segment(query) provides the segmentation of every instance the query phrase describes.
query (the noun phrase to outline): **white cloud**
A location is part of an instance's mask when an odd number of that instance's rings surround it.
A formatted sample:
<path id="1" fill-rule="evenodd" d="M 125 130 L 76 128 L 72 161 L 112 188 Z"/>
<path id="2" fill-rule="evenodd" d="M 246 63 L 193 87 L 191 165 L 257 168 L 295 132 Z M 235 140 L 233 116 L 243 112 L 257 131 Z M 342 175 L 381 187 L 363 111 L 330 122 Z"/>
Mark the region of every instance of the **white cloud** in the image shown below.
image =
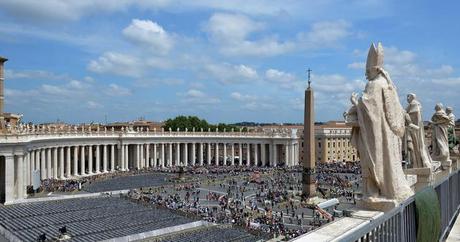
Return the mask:
<path id="1" fill-rule="evenodd" d="M 363 62 L 354 62 L 347 65 L 347 67 L 351 69 L 356 69 L 364 71 L 365 69 L 365 63 Z"/>
<path id="2" fill-rule="evenodd" d="M 87 101 L 86 106 L 91 109 L 98 109 L 103 108 L 103 105 L 94 101 Z"/>
<path id="3" fill-rule="evenodd" d="M 288 42 L 279 42 L 276 37 L 272 36 L 266 37 L 256 40 L 249 40 L 250 35 L 255 32 L 262 31 L 265 27 L 265 23 L 254 21 L 248 17 L 240 14 L 214 13 L 210 18 L 205 27 L 205 31 L 209 33 L 213 41 L 218 44 L 222 53 L 226 55 L 237 56 L 243 55 L 246 56 L 270 56 L 282 54 L 290 50 L 294 47 L 292 43 Z"/>
<path id="4" fill-rule="evenodd" d="M 215 104 L 220 103 L 220 99 L 216 97 L 213 97 L 207 94 L 200 90 L 196 89 L 190 89 L 183 93 L 177 93 L 179 94 L 177 95 L 182 97 L 182 102 L 190 104 L 205 105 Z"/>
<path id="5" fill-rule="evenodd" d="M 285 72 L 275 69 L 269 69 L 265 71 L 265 79 L 276 84 L 283 88 L 302 90 L 304 89 L 305 83 L 301 81 L 293 74 Z"/>
<path id="6" fill-rule="evenodd" d="M 149 49 L 153 52 L 160 54 L 165 54 L 169 52 L 173 46 L 174 42 L 172 37 L 157 23 L 150 20 L 145 20 L 133 19 L 130 25 L 124 29 L 122 33 L 126 38 L 132 42 L 137 45 L 138 44 Z"/>
<path id="7" fill-rule="evenodd" d="M 350 31 L 351 24 L 346 21 L 342 20 L 336 21 L 329 21 L 319 22 L 313 23 L 310 31 L 306 33 L 299 34 L 299 38 L 302 45 L 306 46 L 307 48 L 316 47 L 324 48 L 325 47 L 336 47 L 337 44 L 341 42 L 338 42 L 351 34 Z"/>
<path id="8" fill-rule="evenodd" d="M 232 92 L 230 95 L 231 98 L 238 101 L 245 102 L 257 100 L 257 97 L 252 95 L 244 94 L 242 94 L 238 92 Z"/>
<path id="9" fill-rule="evenodd" d="M 144 66 L 140 60 L 137 57 L 125 54 L 114 52 L 106 52 L 96 60 L 91 60 L 88 66 L 88 70 L 98 73 L 105 73 L 121 75 L 123 76 L 138 77 L 142 75 Z"/>
<path id="10" fill-rule="evenodd" d="M 6 79 L 24 79 L 45 80 L 59 80 L 68 79 L 68 75 L 59 75 L 52 72 L 47 71 L 43 70 L 17 70 L 5 69 L 5 71 L 4 75 Z"/>
<path id="11" fill-rule="evenodd" d="M 112 96 L 130 96 L 132 93 L 130 89 L 123 87 L 120 86 L 116 84 L 111 83 L 113 84 L 109 84 L 108 88 L 105 91 L 106 94 Z"/>
<path id="12" fill-rule="evenodd" d="M 249 66 L 243 65 L 233 65 L 226 63 L 220 64 L 208 63 L 203 66 L 203 70 L 209 75 L 215 78 L 219 81 L 226 84 L 231 83 L 241 83 L 249 81 L 256 80 L 258 77 L 257 71 Z"/>

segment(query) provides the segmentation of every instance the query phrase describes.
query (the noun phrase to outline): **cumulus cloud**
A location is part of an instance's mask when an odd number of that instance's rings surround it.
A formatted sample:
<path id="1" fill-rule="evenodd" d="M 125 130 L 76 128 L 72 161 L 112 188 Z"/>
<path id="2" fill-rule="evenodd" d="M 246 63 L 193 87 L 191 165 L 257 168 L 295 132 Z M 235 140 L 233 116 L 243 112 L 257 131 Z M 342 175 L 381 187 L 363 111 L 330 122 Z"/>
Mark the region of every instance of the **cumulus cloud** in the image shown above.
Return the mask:
<path id="1" fill-rule="evenodd" d="M 44 70 L 18 70 L 6 69 L 4 74 L 6 79 L 24 79 L 45 80 L 57 80 L 68 79 L 68 76 L 64 74 L 55 74 L 55 73 Z"/>
<path id="2" fill-rule="evenodd" d="M 351 34 L 350 29 L 351 25 L 349 22 L 342 20 L 336 21 L 325 21 L 313 23 L 309 32 L 305 33 L 300 33 L 299 36 L 300 44 L 308 48 L 317 47 L 322 47 L 320 48 L 329 47 L 336 47 L 339 41 L 343 39 Z"/>
<path id="3" fill-rule="evenodd" d="M 190 89 L 183 93 L 178 93 L 178 96 L 182 97 L 182 102 L 192 104 L 203 105 L 207 105 L 220 103 L 220 99 L 216 97 L 213 97 L 207 94 L 200 90 L 196 89 Z"/>
<path id="4" fill-rule="evenodd" d="M 130 89 L 111 83 L 113 84 L 109 84 L 108 88 L 105 91 L 106 94 L 112 96 L 130 96 L 132 93 Z"/>
<path id="5" fill-rule="evenodd" d="M 155 53 L 164 54 L 168 53 L 173 46 L 174 42 L 172 37 L 157 23 L 150 20 L 145 20 L 133 19 L 130 25 L 122 31 L 123 35 L 130 41 L 137 45 L 140 45 L 146 47 Z"/>
<path id="6" fill-rule="evenodd" d="M 282 71 L 275 69 L 267 69 L 265 73 L 265 79 L 280 86 L 280 87 L 285 88 L 291 89 L 291 88 L 299 90 L 303 90 L 304 84 L 304 82 L 300 81 L 294 74 Z"/>
<path id="7" fill-rule="evenodd" d="M 255 32 L 262 31 L 265 27 L 264 23 L 255 21 L 246 16 L 240 14 L 218 13 L 214 13 L 210 18 L 205 26 L 205 30 L 210 34 L 212 40 L 218 44 L 222 53 L 226 55 L 237 56 L 241 55 L 258 56 L 271 56 L 285 53 L 294 47 L 292 43 L 279 41 L 275 36 L 270 36 L 258 39 L 259 40 L 249 40 L 250 35 Z"/>
<path id="8" fill-rule="evenodd" d="M 232 92 L 230 95 L 231 98 L 238 101 L 244 102 L 253 101 L 257 100 L 257 97 L 253 95 L 246 94 L 242 94 L 239 92 Z"/>
<path id="9" fill-rule="evenodd" d="M 204 65 L 203 69 L 207 74 L 221 82 L 226 84 L 233 83 L 242 83 L 255 80 L 259 77 L 256 70 L 248 66 L 240 64 L 241 65 L 232 65 L 227 63 L 219 64 L 213 63 L 209 63 Z"/>
<path id="10" fill-rule="evenodd" d="M 98 73 L 107 73 L 120 75 L 125 76 L 137 77 L 143 74 L 143 65 L 141 61 L 137 57 L 129 55 L 116 52 L 106 52 L 96 60 L 91 60 L 88 66 L 88 70 Z"/>

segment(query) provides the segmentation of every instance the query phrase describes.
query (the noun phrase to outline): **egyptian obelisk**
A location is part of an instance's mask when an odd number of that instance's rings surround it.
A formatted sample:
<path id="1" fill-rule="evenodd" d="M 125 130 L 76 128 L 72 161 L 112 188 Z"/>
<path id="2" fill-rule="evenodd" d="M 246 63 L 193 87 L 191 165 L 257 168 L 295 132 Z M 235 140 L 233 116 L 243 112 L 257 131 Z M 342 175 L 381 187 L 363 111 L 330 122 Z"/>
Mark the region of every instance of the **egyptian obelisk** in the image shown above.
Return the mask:
<path id="1" fill-rule="evenodd" d="M 316 196 L 315 171 L 315 146 L 314 131 L 315 133 L 314 124 L 314 95 L 313 90 L 311 86 L 310 74 L 311 70 L 308 68 L 308 86 L 305 92 L 304 120 L 303 143 L 303 157 L 302 164 L 303 168 L 302 177 L 302 192 L 304 197 L 308 198 Z"/>

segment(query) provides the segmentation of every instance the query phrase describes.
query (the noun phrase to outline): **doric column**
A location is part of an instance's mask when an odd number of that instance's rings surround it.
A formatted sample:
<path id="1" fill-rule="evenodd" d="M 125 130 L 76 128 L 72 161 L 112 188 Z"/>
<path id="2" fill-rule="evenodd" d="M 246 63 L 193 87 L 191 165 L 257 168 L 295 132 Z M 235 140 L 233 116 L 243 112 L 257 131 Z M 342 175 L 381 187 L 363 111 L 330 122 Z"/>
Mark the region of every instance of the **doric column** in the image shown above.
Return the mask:
<path id="1" fill-rule="evenodd" d="M 153 167 L 157 167 L 157 144 L 154 143 L 153 146 Z"/>
<path id="2" fill-rule="evenodd" d="M 4 179 L 5 191 L 5 203 L 11 202 L 14 200 L 15 186 L 14 182 L 15 180 L 15 175 L 14 164 L 15 160 L 14 159 L 14 155 L 10 154 L 6 154 L 8 155 L 5 155 L 5 169 L 4 173 L 5 175 Z"/>
<path id="3" fill-rule="evenodd" d="M 46 179 L 46 149 L 40 149 L 40 176 L 42 180 Z"/>
<path id="4" fill-rule="evenodd" d="M 171 143 L 168 144 L 169 150 L 168 159 L 166 160 L 168 160 L 167 164 L 168 162 L 168 167 L 172 167 L 172 161 L 173 157 L 172 152 L 172 148 L 173 144 Z"/>
<path id="5" fill-rule="evenodd" d="M 161 143 L 161 162 L 160 166 L 163 168 L 165 165 L 165 146 L 164 148 L 165 144 L 163 143 Z"/>
<path id="6" fill-rule="evenodd" d="M 187 166 L 188 166 L 189 157 L 188 154 L 188 145 L 187 141 L 184 145 L 184 165 Z"/>
<path id="7" fill-rule="evenodd" d="M 140 146 L 140 144 L 136 144 L 136 162 L 135 160 L 136 168 L 139 169 L 140 169 L 140 149 L 141 151 Z"/>
<path id="8" fill-rule="evenodd" d="M 33 171 L 37 170 L 36 169 L 35 162 L 36 161 L 35 159 L 35 155 L 36 151 L 34 150 L 33 149 L 30 153 L 31 169 Z"/>
<path id="9" fill-rule="evenodd" d="M 151 144 L 147 143 L 145 149 L 146 156 L 145 161 L 145 165 L 146 167 L 150 167 L 150 145 Z"/>
<path id="10" fill-rule="evenodd" d="M 94 169 L 95 171 L 93 164 L 94 166 L 93 161 L 93 147 L 94 146 L 90 145 L 88 147 L 88 174 L 93 174 Z"/>
<path id="11" fill-rule="evenodd" d="M 219 164 L 219 143 L 215 143 L 215 165 L 218 166 Z"/>
<path id="12" fill-rule="evenodd" d="M 85 175 L 86 174 L 85 159 L 85 151 L 86 147 L 85 146 L 81 146 L 80 161 L 81 163 L 80 162 L 81 170 L 81 175 Z"/>
<path id="13" fill-rule="evenodd" d="M 289 167 L 290 166 L 289 155 L 289 146 L 287 142 L 285 145 L 285 165 Z"/>
<path id="14" fill-rule="evenodd" d="M 130 167 L 129 166 L 129 156 L 130 158 L 129 151 L 129 145 L 126 145 L 124 146 L 125 150 L 125 154 L 124 165 L 125 171 L 129 171 Z"/>
<path id="15" fill-rule="evenodd" d="M 70 178 L 72 174 L 71 171 L 71 148 L 72 147 L 69 146 L 65 147 L 66 153 L 66 177 L 69 178 Z"/>
<path id="16" fill-rule="evenodd" d="M 227 166 L 227 143 L 224 142 L 223 145 L 223 165 L 226 166 Z"/>
<path id="17" fill-rule="evenodd" d="M 242 165 L 243 155 L 242 147 L 242 143 L 239 143 L 239 160 L 238 162 L 240 167 Z"/>
<path id="18" fill-rule="evenodd" d="M 78 152 L 79 148 L 78 146 L 74 146 L 73 163 L 73 172 L 74 176 L 78 176 L 79 175 L 78 170 Z"/>
<path id="19" fill-rule="evenodd" d="M 30 184 L 30 176 L 31 172 L 30 165 L 30 152 L 26 152 L 24 156 L 24 173 L 23 171 L 25 187 Z"/>
<path id="20" fill-rule="evenodd" d="M 250 150 L 250 145 L 251 144 L 247 143 L 247 148 L 246 152 L 247 158 L 247 166 L 250 166 L 251 162 L 250 161 L 250 154 L 251 148 Z"/>
<path id="21" fill-rule="evenodd" d="M 52 148 L 47 148 L 46 154 L 47 153 L 46 157 L 46 161 L 47 165 L 46 166 L 46 170 L 47 178 L 52 178 L 52 171 L 53 173 L 52 166 L 52 154 L 51 152 Z"/>
<path id="22" fill-rule="evenodd" d="M 231 165 L 233 166 L 235 165 L 234 160 L 235 162 L 235 153 L 234 144 L 232 141 L 231 148 Z"/>
<path id="23" fill-rule="evenodd" d="M 119 155 L 120 159 L 118 163 L 119 165 L 119 169 L 121 169 L 121 171 L 125 171 L 125 145 L 120 145 L 119 148 L 119 153 L 120 151 Z"/>
<path id="24" fill-rule="evenodd" d="M 107 162 L 108 164 L 107 155 L 107 145 L 104 144 L 103 147 L 103 171 L 105 174 L 108 170 L 108 166 Z"/>
<path id="25" fill-rule="evenodd" d="M 277 166 L 278 158 L 278 153 L 277 144 L 273 144 L 273 167 L 276 167 Z"/>
<path id="26" fill-rule="evenodd" d="M 254 158 L 255 164 L 253 165 L 258 166 L 258 145 L 256 142 L 254 145 Z"/>
<path id="27" fill-rule="evenodd" d="M 112 172 L 115 171 L 115 144 L 112 144 L 110 145 L 111 149 L 110 164 L 110 169 Z"/>
<path id="28" fill-rule="evenodd" d="M 176 159 L 175 166 L 180 166 L 180 143 L 176 143 L 176 144 L 175 148 L 176 146 L 175 152 L 176 150 Z"/>
<path id="29" fill-rule="evenodd" d="M 262 166 L 265 167 L 266 165 L 266 145 L 267 144 L 263 143 L 261 145 L 261 156 Z"/>
<path id="30" fill-rule="evenodd" d="M 95 156 L 96 160 L 95 171 L 96 173 L 100 173 L 101 168 L 100 159 L 101 155 L 100 157 L 100 145 L 96 145 Z"/>
<path id="31" fill-rule="evenodd" d="M 60 179 L 64 179 L 65 178 L 64 169 L 64 147 L 59 147 L 59 171 L 60 169 L 59 173 L 59 177 Z"/>
<path id="32" fill-rule="evenodd" d="M 211 165 L 211 144 L 209 143 L 207 143 L 207 162 L 208 166 Z"/>
<path id="33" fill-rule="evenodd" d="M 52 153 L 53 157 L 52 161 L 53 165 L 52 163 L 53 169 L 52 178 L 53 178 L 57 179 L 58 177 L 58 171 L 57 167 L 58 163 L 58 148 L 56 147 L 52 148 L 50 149 L 52 149 Z"/>
<path id="34" fill-rule="evenodd" d="M 16 171 L 17 179 L 17 193 L 18 199 L 23 199 L 24 197 L 25 192 L 24 177 L 24 155 L 22 154 L 20 154 L 16 156 L 17 164 L 16 169 L 17 167 L 17 173 Z"/>
<path id="35" fill-rule="evenodd" d="M 192 144 L 192 158 L 191 163 L 192 161 L 192 166 L 195 166 L 196 160 L 196 146 L 194 141 Z"/>
<path id="36" fill-rule="evenodd" d="M 201 141 L 199 144 L 199 165 L 202 166 L 203 166 L 203 144 Z"/>

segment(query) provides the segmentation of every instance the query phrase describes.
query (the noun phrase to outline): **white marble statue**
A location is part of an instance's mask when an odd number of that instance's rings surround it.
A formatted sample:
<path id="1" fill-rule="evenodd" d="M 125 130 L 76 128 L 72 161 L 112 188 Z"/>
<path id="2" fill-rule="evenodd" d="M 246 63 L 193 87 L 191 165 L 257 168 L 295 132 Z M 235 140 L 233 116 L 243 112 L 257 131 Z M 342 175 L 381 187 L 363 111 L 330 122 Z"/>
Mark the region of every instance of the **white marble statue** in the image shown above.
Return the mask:
<path id="1" fill-rule="evenodd" d="M 455 127 L 455 118 L 456 118 L 454 114 L 453 113 L 453 108 L 451 107 L 446 107 L 446 113 L 449 118 L 450 122 L 449 123 L 450 127 L 453 128 Z"/>
<path id="2" fill-rule="evenodd" d="M 439 102 L 435 107 L 435 112 L 431 118 L 432 132 L 432 159 L 438 161 L 445 162 L 450 160 L 448 138 L 448 129 L 450 125 L 450 121 L 449 117 L 443 109 L 443 105 Z"/>
<path id="3" fill-rule="evenodd" d="M 368 81 L 361 97 L 354 92 L 351 97 L 352 106 L 346 114 L 346 120 L 353 126 L 351 143 L 357 148 L 362 166 L 363 188 L 363 196 L 360 202 L 361 206 L 378 210 L 389 210 L 413 194 L 404 174 L 401 163 L 402 159 L 401 144 L 405 131 L 405 112 L 399 100 L 396 88 L 388 74 L 383 68 L 383 46 L 379 43 L 376 47 L 373 43 L 369 50 L 366 67 L 366 77 Z"/>
<path id="4" fill-rule="evenodd" d="M 406 156 L 410 157 L 410 161 L 413 168 L 431 168 L 432 161 L 427 148 L 425 144 L 425 137 L 424 126 L 422 116 L 422 108 L 420 102 L 416 98 L 415 94 L 412 93 L 407 95 L 407 99 L 408 105 L 406 109 L 407 114 L 406 117 L 406 138 L 407 152 Z"/>

